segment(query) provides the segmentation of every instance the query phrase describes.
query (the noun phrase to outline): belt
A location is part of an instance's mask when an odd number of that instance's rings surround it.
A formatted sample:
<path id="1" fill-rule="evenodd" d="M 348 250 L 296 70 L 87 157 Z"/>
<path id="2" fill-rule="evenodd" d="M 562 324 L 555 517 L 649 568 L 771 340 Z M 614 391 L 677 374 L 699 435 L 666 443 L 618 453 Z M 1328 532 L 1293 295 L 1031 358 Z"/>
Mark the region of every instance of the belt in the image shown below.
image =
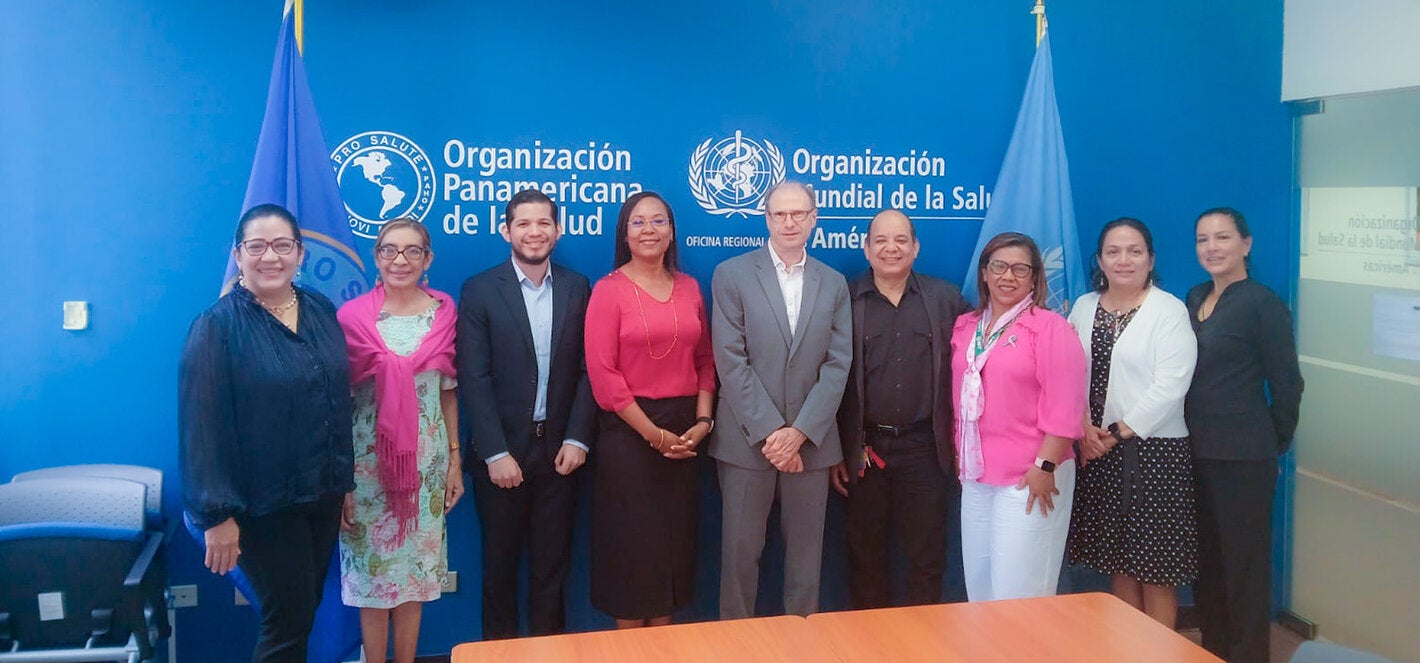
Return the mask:
<path id="1" fill-rule="evenodd" d="M 1140 440 L 1137 436 L 1126 439 L 1119 440 L 1113 451 L 1119 454 L 1121 463 L 1121 482 L 1118 509 L 1121 516 L 1128 514 L 1134 508 L 1139 508 L 1143 500 L 1143 492 L 1141 484 L 1143 479 L 1140 467 Z"/>
<path id="2" fill-rule="evenodd" d="M 531 432 L 534 437 L 541 438 L 546 438 L 546 420 L 532 422 Z"/>
<path id="3" fill-rule="evenodd" d="M 897 438 L 910 434 L 922 432 L 930 432 L 932 429 L 932 420 L 929 419 L 911 424 L 903 425 L 867 424 L 864 427 L 865 432 L 872 434 L 877 434 Z"/>

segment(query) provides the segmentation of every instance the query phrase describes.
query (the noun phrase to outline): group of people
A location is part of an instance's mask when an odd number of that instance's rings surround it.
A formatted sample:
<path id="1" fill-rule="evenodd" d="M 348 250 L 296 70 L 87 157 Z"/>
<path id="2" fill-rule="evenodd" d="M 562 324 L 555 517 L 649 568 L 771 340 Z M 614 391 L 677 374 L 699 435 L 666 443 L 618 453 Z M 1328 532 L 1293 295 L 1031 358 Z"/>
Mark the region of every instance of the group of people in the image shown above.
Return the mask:
<path id="1" fill-rule="evenodd" d="M 1068 319 L 1046 308 L 1046 265 L 1030 236 L 1006 232 L 991 239 L 977 259 L 979 306 L 969 308 L 956 286 L 913 269 L 921 247 L 910 218 L 888 209 L 873 218 L 863 247 L 871 269 L 850 282 L 805 250 L 818 216 L 812 189 L 784 181 L 765 195 L 768 246 L 722 262 L 714 271 L 708 308 L 694 279 L 678 267 L 675 217 L 666 200 L 651 191 L 632 195 L 618 213 L 613 272 L 595 282 L 550 260 L 561 233 L 558 205 L 538 190 L 519 191 L 507 204 L 501 232 L 511 247 L 510 259 L 466 280 L 458 302 L 426 285 L 434 254 L 427 230 L 412 219 L 387 223 L 375 241 L 376 287 L 341 307 L 293 282 L 304 254 L 298 222 L 282 207 L 262 204 L 243 215 L 234 238 L 240 283 L 193 322 L 180 365 L 180 428 L 186 511 L 204 534 L 207 566 L 219 574 L 241 567 L 262 605 L 256 660 L 302 660 L 331 552 L 339 543 L 344 603 L 359 607 L 367 659 L 383 661 L 392 630 L 395 660 L 414 660 L 422 603 L 437 598 L 447 567 L 444 519 L 471 481 L 482 529 L 484 638 L 519 636 L 518 569 L 527 561 L 527 622 L 532 635 L 562 632 L 578 469 L 591 462 L 591 601 L 621 628 L 665 624 L 694 594 L 699 522 L 699 454 L 714 457 L 723 506 L 720 618 L 753 617 L 768 520 L 777 501 L 784 544 L 784 610 L 802 616 L 816 611 L 829 489 L 845 495 L 850 599 L 854 609 L 892 605 L 891 552 L 896 545 L 907 564 L 906 603 L 940 602 L 951 508 L 959 486 L 962 553 L 969 600 L 1053 595 L 1063 559 L 1110 574 L 1114 593 L 1166 625 L 1175 621 L 1176 586 L 1194 583 L 1206 648 L 1231 661 L 1266 660 L 1270 601 L 1270 513 L 1277 464 L 1295 429 L 1302 388 L 1288 309 L 1276 295 L 1247 276 L 1251 237 L 1241 213 L 1223 207 L 1196 220 L 1197 258 L 1211 277 L 1180 301 L 1157 286 L 1152 238 L 1145 224 L 1126 217 L 1107 224 L 1099 238 L 1092 292 L 1077 300 Z"/>

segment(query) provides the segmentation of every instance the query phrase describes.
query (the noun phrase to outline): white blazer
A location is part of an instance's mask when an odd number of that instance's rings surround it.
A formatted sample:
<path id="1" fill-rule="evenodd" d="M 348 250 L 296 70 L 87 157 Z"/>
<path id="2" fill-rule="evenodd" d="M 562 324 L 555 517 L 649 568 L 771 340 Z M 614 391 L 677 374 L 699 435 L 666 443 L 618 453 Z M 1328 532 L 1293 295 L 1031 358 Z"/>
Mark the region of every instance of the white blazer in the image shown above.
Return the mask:
<path id="1" fill-rule="evenodd" d="M 1189 435 L 1184 419 L 1184 401 L 1191 382 L 1197 356 L 1197 343 L 1184 303 L 1164 290 L 1151 286 L 1137 313 L 1117 339 L 1112 353 L 1108 386 L 1102 420 L 1104 426 L 1123 420 L 1140 438 L 1163 437 L 1170 439 Z M 1078 333 L 1089 359 L 1093 362 L 1092 329 L 1100 293 L 1090 292 L 1080 297 L 1071 309 L 1069 321 Z"/>

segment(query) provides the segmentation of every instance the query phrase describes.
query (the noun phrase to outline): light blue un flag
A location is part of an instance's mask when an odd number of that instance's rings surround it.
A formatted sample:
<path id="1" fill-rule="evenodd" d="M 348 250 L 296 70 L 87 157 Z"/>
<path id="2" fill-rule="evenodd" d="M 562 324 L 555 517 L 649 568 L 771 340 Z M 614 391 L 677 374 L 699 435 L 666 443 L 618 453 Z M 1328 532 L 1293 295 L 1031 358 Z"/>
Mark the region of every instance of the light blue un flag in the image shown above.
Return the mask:
<path id="1" fill-rule="evenodd" d="M 302 239 L 306 254 L 298 283 L 328 296 L 337 306 L 367 290 L 366 269 L 354 249 L 348 219 L 310 93 L 300 49 L 300 3 L 286 0 L 268 93 L 266 109 L 242 211 L 262 203 L 277 203 L 292 211 L 302 228 Z M 340 566 L 337 552 L 332 558 L 310 640 L 308 663 L 330 663 L 358 659 L 360 642 L 358 610 L 343 605 L 340 592 Z M 260 609 L 248 581 L 236 569 L 230 577 L 254 608 Z M 229 258 L 223 283 L 224 293 L 236 281 L 236 264 Z M 200 531 L 194 535 L 201 545 Z"/>
<path id="2" fill-rule="evenodd" d="M 987 242 L 1001 232 L 1014 231 L 1030 235 L 1041 248 L 1047 273 L 1049 307 L 1064 314 L 1073 300 L 1088 289 L 1079 249 L 1067 160 L 1054 89 L 1048 32 L 1038 46 L 1014 129 L 979 237 L 963 282 L 963 293 L 975 301 L 977 290 L 977 259 Z"/>

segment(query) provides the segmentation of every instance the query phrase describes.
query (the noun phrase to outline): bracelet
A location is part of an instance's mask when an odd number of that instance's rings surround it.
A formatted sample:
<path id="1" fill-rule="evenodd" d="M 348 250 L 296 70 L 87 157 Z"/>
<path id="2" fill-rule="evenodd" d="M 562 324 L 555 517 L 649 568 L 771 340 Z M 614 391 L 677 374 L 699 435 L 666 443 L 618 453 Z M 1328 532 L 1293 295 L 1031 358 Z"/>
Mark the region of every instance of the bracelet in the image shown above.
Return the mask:
<path id="1" fill-rule="evenodd" d="M 458 445 L 448 446 L 448 450 L 451 452 L 459 451 L 462 448 Z"/>
<path id="2" fill-rule="evenodd" d="M 696 418 L 696 423 L 704 423 L 708 425 L 707 435 L 714 430 L 715 423 L 714 419 L 708 416 L 701 416 Z"/>
<path id="3" fill-rule="evenodd" d="M 661 428 L 658 428 L 658 439 L 657 444 L 652 446 L 658 451 L 661 451 L 661 448 L 664 442 L 665 429 Z"/>

